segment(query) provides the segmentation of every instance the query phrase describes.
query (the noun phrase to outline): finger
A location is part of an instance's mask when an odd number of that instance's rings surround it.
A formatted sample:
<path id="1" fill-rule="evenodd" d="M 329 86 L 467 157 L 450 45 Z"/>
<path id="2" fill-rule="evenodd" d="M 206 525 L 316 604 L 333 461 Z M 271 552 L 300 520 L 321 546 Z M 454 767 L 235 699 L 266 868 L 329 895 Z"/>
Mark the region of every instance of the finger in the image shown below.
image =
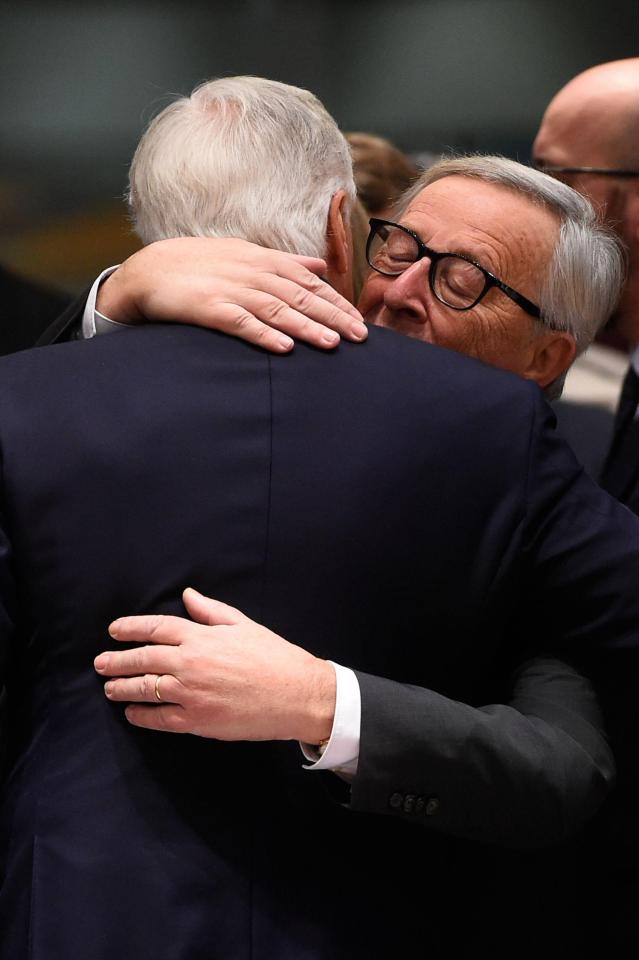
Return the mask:
<path id="1" fill-rule="evenodd" d="M 233 625 L 244 622 L 249 619 L 237 609 L 221 602 L 205 596 L 192 588 L 187 588 L 183 594 L 183 601 L 188 612 L 192 619 L 198 623 L 212 626 L 221 625 Z"/>
<path id="2" fill-rule="evenodd" d="M 175 677 L 169 674 L 144 674 L 146 675 L 127 678 L 120 678 L 108 681 L 105 685 L 104 692 L 108 699 L 115 701 L 140 702 L 153 704 L 166 703 L 180 703 L 182 698 L 183 686 Z"/>
<path id="3" fill-rule="evenodd" d="M 242 306 L 231 303 L 220 303 L 215 306 L 215 328 L 274 353 L 287 353 L 294 347 L 294 339 L 281 331 L 278 325 L 269 324 L 261 317 L 252 312 L 254 292 L 249 290 L 244 298 L 244 302 Z M 259 292 L 257 295 L 259 303 Z"/>
<path id="4" fill-rule="evenodd" d="M 135 677 L 146 674 L 175 674 L 179 666 L 176 648 L 172 646 L 147 646 L 124 651 L 106 651 L 94 659 L 94 666 L 97 672 L 105 676 L 120 677 Z"/>
<path id="5" fill-rule="evenodd" d="M 243 301 L 247 310 L 268 327 L 288 335 L 295 340 L 302 341 L 323 349 L 335 348 L 339 343 L 341 337 L 336 330 L 313 319 L 309 314 L 331 318 L 336 327 L 352 326 L 353 321 L 323 300 L 287 280 L 272 276 L 259 281 L 263 287 L 272 285 L 275 292 L 271 294 L 263 289 L 246 291 Z M 306 307 L 304 312 L 291 307 L 285 300 L 288 296 Z"/>
<path id="6" fill-rule="evenodd" d="M 325 274 L 327 270 L 327 264 L 324 259 L 295 254 L 289 254 L 291 260 L 302 265 L 306 269 L 319 276 L 321 276 Z"/>
<path id="7" fill-rule="evenodd" d="M 275 292 L 267 284 L 269 280 L 277 282 L 278 279 L 289 281 L 296 287 L 300 287 L 310 292 L 320 299 L 330 304 L 356 323 L 362 323 L 363 319 L 361 314 L 353 304 L 322 278 L 301 268 L 299 264 L 293 262 L 285 264 L 285 269 L 278 270 L 276 274 L 261 274 L 259 288 Z M 281 297 L 291 304 L 295 305 L 292 297 Z M 344 332 L 348 331 L 348 318 L 345 322 Z"/>
<path id="8" fill-rule="evenodd" d="M 171 704 L 155 706 L 136 704 L 131 704 L 124 709 L 127 720 L 133 725 L 147 729 L 179 733 L 189 732 L 187 725 L 184 708 L 176 704 Z"/>
<path id="9" fill-rule="evenodd" d="M 117 619 L 109 625 L 108 632 L 115 639 L 120 642 L 151 643 L 173 645 L 179 645 L 182 641 L 184 630 L 185 621 L 181 618 L 173 616 L 155 614 L 151 615 L 130 616 Z"/>
<path id="10" fill-rule="evenodd" d="M 359 343 L 367 337 L 368 331 L 360 314 L 327 284 L 313 276 L 314 288 L 310 289 L 284 277 L 273 275 L 264 275 L 259 282 L 260 289 L 247 292 L 244 303 L 247 309 L 259 319 L 294 337 L 321 347 L 335 346 L 338 339 L 334 334 L 339 334 Z"/>

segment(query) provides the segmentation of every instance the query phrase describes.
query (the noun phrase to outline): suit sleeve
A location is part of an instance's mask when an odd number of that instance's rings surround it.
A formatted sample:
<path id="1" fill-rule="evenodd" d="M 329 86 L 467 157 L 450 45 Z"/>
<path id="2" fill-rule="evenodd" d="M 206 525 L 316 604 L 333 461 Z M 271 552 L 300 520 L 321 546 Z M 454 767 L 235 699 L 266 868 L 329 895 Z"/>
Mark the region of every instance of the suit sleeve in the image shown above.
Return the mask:
<path id="1" fill-rule="evenodd" d="M 43 346 L 76 339 L 81 329 L 84 310 L 89 293 L 91 288 L 88 288 L 71 303 L 44 331 L 36 342 L 36 346 Z"/>
<path id="2" fill-rule="evenodd" d="M 9 662 L 15 630 L 16 589 L 12 570 L 11 553 L 11 548 L 8 536 L 5 530 L 2 496 L 0 491 L 0 773 L 3 767 L 6 744 L 6 725 L 5 718 L 7 695 L 6 686 Z"/>
<path id="3" fill-rule="evenodd" d="M 357 810 L 386 814 L 420 823 L 426 828 L 466 838 L 525 847 L 561 841 L 573 833 L 595 813 L 607 795 L 614 778 L 614 761 L 603 731 L 601 714 L 590 682 L 569 665 L 547 656 L 523 664 L 513 677 L 508 703 L 477 708 L 446 698 L 433 691 L 358 673 L 363 706 L 358 771 L 352 784 L 351 807 Z"/>
<path id="4" fill-rule="evenodd" d="M 639 747 L 637 693 L 639 686 L 639 526 L 635 518 L 588 479 L 553 428 L 553 416 L 540 402 L 531 420 L 524 518 L 514 536 L 514 552 L 524 585 L 520 621 L 509 625 L 514 646 L 521 650 L 520 666 L 502 704 L 474 707 L 439 696 L 436 692 L 360 674 L 362 717 L 359 767 L 352 791 L 352 808 L 418 820 L 429 827 L 462 837 L 519 845 L 538 845 L 559 841 L 576 832 L 601 805 L 614 779 L 614 765 L 603 727 L 608 731 L 623 790 L 634 788 Z M 603 724 L 592 689 L 602 703 Z"/>

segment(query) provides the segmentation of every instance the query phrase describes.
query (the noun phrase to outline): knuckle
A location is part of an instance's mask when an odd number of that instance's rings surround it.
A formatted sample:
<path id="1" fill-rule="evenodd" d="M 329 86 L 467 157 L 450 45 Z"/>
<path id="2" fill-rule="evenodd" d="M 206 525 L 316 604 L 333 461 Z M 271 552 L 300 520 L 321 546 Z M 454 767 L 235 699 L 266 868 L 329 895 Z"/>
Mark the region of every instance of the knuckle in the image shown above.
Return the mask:
<path id="1" fill-rule="evenodd" d="M 130 661 L 131 672 L 139 673 L 143 672 L 143 660 L 142 651 L 140 648 L 136 648 L 130 651 L 131 656 Z"/>
<path id="2" fill-rule="evenodd" d="M 203 655 L 200 649 L 194 645 L 190 645 L 189 649 L 182 651 L 181 662 L 180 666 L 182 674 L 187 677 L 196 677 L 204 671 Z"/>
<path id="3" fill-rule="evenodd" d="M 273 324 L 283 320 L 288 308 L 286 303 L 276 297 L 264 302 L 262 306 L 262 313 L 265 321 Z"/>
<path id="4" fill-rule="evenodd" d="M 232 325 L 238 333 L 247 334 L 251 333 L 255 320 L 252 314 L 251 314 L 246 311 L 242 311 L 236 315 Z"/>
<path id="5" fill-rule="evenodd" d="M 316 333 L 319 334 L 320 331 L 315 322 L 305 315 L 303 315 L 302 319 L 299 325 L 299 330 L 300 334 L 304 335 L 308 335 Z"/>
<path id="6" fill-rule="evenodd" d="M 146 700 L 154 696 L 155 688 L 155 683 L 156 677 L 146 674 L 140 678 L 140 689 L 141 697 Z"/>
<path id="7" fill-rule="evenodd" d="M 167 711 L 165 715 L 165 723 L 173 732 L 180 733 L 188 732 L 188 724 L 183 710 L 176 708 Z"/>
<path id="8" fill-rule="evenodd" d="M 257 345 L 265 345 L 270 343 L 273 337 L 273 331 L 267 326 L 261 323 L 252 333 L 252 338 Z"/>
<path id="9" fill-rule="evenodd" d="M 324 322 L 333 329 L 341 328 L 347 320 L 340 308 L 334 305 L 331 305 Z"/>
<path id="10" fill-rule="evenodd" d="M 296 291 L 294 298 L 294 303 L 295 309 L 304 314 L 310 312 L 313 308 L 315 301 L 315 295 L 311 292 L 304 288 L 301 288 Z"/>
<path id="11" fill-rule="evenodd" d="M 154 722 L 157 727 L 164 730 L 168 729 L 167 720 L 167 708 L 159 707 L 155 711 Z"/>
<path id="12" fill-rule="evenodd" d="M 176 678 L 169 674 L 163 674 L 161 682 L 161 694 L 163 701 L 170 702 L 174 702 L 177 698 L 177 683 Z M 154 696 L 155 694 L 155 685 L 154 687 Z"/>
<path id="13" fill-rule="evenodd" d="M 156 636 L 162 629 L 165 623 L 165 616 L 162 614 L 152 614 L 149 619 L 149 633 L 150 637 Z"/>
<path id="14" fill-rule="evenodd" d="M 176 677 L 172 678 L 172 683 L 173 699 L 180 703 L 186 703 L 190 698 L 190 692 L 188 687 L 183 681 Z"/>
<path id="15" fill-rule="evenodd" d="M 314 294 L 320 295 L 323 290 L 327 285 L 319 276 L 312 272 L 305 270 L 302 280 L 299 282 L 303 282 L 305 288 Z"/>

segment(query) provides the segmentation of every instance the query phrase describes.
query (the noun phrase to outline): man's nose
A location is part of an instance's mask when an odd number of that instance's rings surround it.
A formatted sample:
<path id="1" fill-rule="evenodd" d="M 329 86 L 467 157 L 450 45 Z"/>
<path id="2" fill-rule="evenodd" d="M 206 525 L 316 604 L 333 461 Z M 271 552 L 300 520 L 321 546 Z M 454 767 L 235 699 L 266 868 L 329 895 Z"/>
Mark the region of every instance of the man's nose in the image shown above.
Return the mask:
<path id="1" fill-rule="evenodd" d="M 429 273 L 431 262 L 428 257 L 423 257 L 412 265 L 390 283 L 384 294 L 384 302 L 388 308 L 396 310 L 410 310 L 417 314 L 424 313 L 430 292 L 429 287 Z"/>

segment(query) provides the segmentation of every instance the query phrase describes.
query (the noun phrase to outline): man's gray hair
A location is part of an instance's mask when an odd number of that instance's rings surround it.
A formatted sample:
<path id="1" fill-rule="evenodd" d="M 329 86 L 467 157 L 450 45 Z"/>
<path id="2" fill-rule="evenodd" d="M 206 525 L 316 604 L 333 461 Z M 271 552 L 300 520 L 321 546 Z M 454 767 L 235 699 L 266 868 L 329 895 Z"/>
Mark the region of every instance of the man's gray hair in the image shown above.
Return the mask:
<path id="1" fill-rule="evenodd" d="M 625 252 L 619 240 L 600 221 L 591 203 L 573 189 L 546 174 L 506 158 L 495 156 L 467 156 L 442 159 L 425 172 L 418 182 L 403 196 L 396 212 L 400 215 L 415 197 L 428 185 L 447 176 L 458 175 L 503 185 L 528 196 L 533 201 L 544 205 L 557 216 L 560 224 L 559 235 L 539 297 L 541 315 L 540 330 L 543 324 L 570 333 L 576 339 L 577 355 L 585 350 L 616 307 L 625 277 Z M 561 394 L 564 376 L 546 389 L 546 394 L 551 400 Z"/>
<path id="2" fill-rule="evenodd" d="M 219 79 L 201 84 L 193 93 L 170 104 L 150 124 L 137 147 L 130 170 L 129 205 L 135 228 L 143 243 L 182 236 L 237 237 L 280 250 L 317 257 L 324 256 L 328 212 L 332 196 L 341 189 L 347 193 L 349 210 L 355 195 L 350 152 L 344 137 L 319 100 L 308 91 L 275 81 L 250 76 Z"/>

